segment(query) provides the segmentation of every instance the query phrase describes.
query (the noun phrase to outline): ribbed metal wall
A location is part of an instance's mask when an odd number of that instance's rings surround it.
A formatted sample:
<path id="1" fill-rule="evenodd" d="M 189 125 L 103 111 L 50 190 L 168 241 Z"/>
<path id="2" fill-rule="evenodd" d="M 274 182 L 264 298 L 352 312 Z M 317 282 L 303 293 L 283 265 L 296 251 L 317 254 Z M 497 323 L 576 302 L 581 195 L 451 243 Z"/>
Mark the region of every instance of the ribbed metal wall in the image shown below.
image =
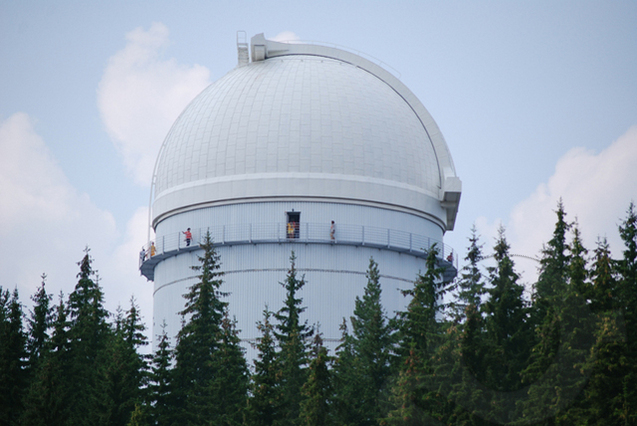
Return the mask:
<path id="1" fill-rule="evenodd" d="M 266 306 L 274 312 L 281 307 L 285 296 L 284 288 L 279 284 L 284 281 L 290 264 L 289 260 L 292 248 L 297 258 L 296 265 L 299 277 L 305 276 L 306 284 L 300 295 L 307 309 L 304 317 L 311 324 L 319 324 L 325 339 L 333 342 L 340 337 L 339 325 L 344 317 L 349 318 L 353 311 L 355 298 L 362 295 L 367 281 L 365 274 L 371 256 L 378 262 L 381 273 L 382 297 L 383 306 L 389 314 L 405 309 L 407 301 L 400 291 L 411 287 L 418 271 L 424 268 L 424 260 L 410 255 L 363 247 L 302 244 L 261 244 L 257 245 L 242 245 L 217 248 L 221 258 L 224 284 L 222 290 L 231 293 L 226 300 L 229 304 L 231 314 L 237 318 L 242 340 L 251 340 L 257 337 L 256 322 L 262 320 L 262 313 Z M 183 295 L 194 282 L 196 273 L 190 266 L 198 264 L 197 252 L 189 252 L 167 259 L 157 266 L 155 278 L 154 313 L 155 331 L 166 319 L 169 335 L 174 336 L 180 328 L 181 320 L 178 312 L 183 309 L 184 302 Z"/>
<path id="2" fill-rule="evenodd" d="M 282 305 L 285 293 L 280 283 L 285 280 L 292 249 L 296 253 L 299 276 L 304 275 L 307 283 L 300 295 L 307 309 L 304 317 L 311 324 L 317 324 L 332 350 L 340 336 L 339 327 L 343 319 L 352 315 L 356 296 L 361 297 L 367 281 L 365 274 L 372 256 L 380 266 L 383 305 L 389 316 L 405 308 L 408 301 L 399 291 L 411 287 L 417 273 L 425 268 L 425 259 L 405 253 L 361 246 L 330 244 L 317 244 L 285 241 L 280 243 L 234 245 L 217 247 L 225 274 L 223 290 L 231 294 L 226 300 L 229 304 L 231 315 L 237 318 L 242 340 L 250 341 L 258 337 L 256 323 L 263 319 L 262 313 L 266 306 L 272 311 L 277 311 Z M 386 227 L 429 235 L 438 240 L 442 240 L 442 231 L 436 224 L 417 216 L 401 212 L 364 206 L 330 203 L 293 202 L 241 204 L 208 208 L 181 213 L 161 222 L 157 230 L 157 242 L 165 235 L 173 235 L 189 227 L 196 229 L 214 226 L 279 221 L 285 226 L 287 211 L 301 211 L 301 222 L 329 222 L 335 219 L 337 227 L 356 223 L 371 227 Z M 154 315 L 154 336 L 160 332 L 162 322 L 166 320 L 168 336 L 174 337 L 180 329 L 182 320 L 179 313 L 184 307 L 183 295 L 195 281 L 196 272 L 190 268 L 198 263 L 198 251 L 183 252 L 163 260 L 155 268 Z"/>
<path id="3" fill-rule="evenodd" d="M 189 227 L 193 229 L 204 228 L 208 226 L 223 225 L 269 223 L 280 222 L 284 225 L 287 218 L 286 213 L 290 211 L 301 212 L 301 223 L 324 223 L 329 224 L 333 219 L 338 225 L 349 225 L 374 226 L 384 228 L 389 228 L 428 236 L 442 242 L 443 230 L 433 222 L 415 215 L 395 210 L 379 208 L 356 204 L 346 204 L 315 202 L 289 202 L 266 202 L 237 204 L 206 208 L 189 211 L 172 216 L 158 223 L 156 231 L 158 241 L 163 235 L 175 234 Z"/>

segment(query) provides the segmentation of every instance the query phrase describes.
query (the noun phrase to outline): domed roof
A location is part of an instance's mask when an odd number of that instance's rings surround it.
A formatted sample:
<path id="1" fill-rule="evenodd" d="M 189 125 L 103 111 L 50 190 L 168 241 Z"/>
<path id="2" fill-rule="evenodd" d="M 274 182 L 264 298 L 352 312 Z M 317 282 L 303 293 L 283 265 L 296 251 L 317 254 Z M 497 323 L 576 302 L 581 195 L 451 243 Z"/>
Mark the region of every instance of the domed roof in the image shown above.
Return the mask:
<path id="1" fill-rule="evenodd" d="M 171 212 L 208 205 L 278 198 L 308 198 L 381 204 L 385 207 L 412 210 L 418 214 L 437 217 L 445 229 L 452 227 L 444 205 L 445 189 L 450 186 L 459 200 L 460 188 L 446 144 L 433 120 L 411 92 L 382 68 L 354 54 L 322 46 L 278 43 L 267 41 L 261 35 L 253 38 L 253 61 L 233 70 L 207 88 L 191 102 L 175 122 L 162 145 L 155 172 L 153 215 L 155 224 Z M 452 215 L 455 220 L 457 201 Z"/>

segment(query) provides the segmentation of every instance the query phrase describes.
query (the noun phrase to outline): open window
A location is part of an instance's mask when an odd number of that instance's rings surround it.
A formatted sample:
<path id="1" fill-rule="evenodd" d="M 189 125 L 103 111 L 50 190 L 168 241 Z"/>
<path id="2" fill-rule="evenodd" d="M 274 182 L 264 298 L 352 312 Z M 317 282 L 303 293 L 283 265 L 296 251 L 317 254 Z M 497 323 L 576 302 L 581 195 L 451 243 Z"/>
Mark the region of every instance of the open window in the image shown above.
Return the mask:
<path id="1" fill-rule="evenodd" d="M 287 223 L 286 234 L 288 239 L 298 239 L 300 236 L 300 212 L 296 212 L 292 211 L 293 212 L 286 212 L 287 216 Z"/>

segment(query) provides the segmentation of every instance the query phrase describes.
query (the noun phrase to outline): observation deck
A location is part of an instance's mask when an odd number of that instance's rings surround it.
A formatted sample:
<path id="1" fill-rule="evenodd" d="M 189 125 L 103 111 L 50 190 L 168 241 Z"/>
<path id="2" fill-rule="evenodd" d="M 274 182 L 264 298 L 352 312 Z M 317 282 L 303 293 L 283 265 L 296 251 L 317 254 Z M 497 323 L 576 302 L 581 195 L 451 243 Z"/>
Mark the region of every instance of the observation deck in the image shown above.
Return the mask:
<path id="1" fill-rule="evenodd" d="M 395 229 L 356 225 L 337 224 L 333 239 L 330 233 L 330 224 L 320 223 L 295 223 L 292 230 L 285 221 L 275 223 L 239 224 L 213 226 L 191 230 L 193 238 L 188 246 L 181 231 L 160 236 L 155 240 L 144 245 L 140 253 L 139 266 L 141 274 L 153 282 L 155 266 L 162 260 L 185 252 L 198 250 L 207 232 L 210 232 L 214 247 L 255 244 L 325 244 L 369 247 L 405 253 L 422 258 L 426 258 L 431 247 L 435 244 L 438 249 L 438 265 L 444 269 L 443 281 L 451 281 L 458 273 L 458 255 L 450 246 L 429 237 Z"/>

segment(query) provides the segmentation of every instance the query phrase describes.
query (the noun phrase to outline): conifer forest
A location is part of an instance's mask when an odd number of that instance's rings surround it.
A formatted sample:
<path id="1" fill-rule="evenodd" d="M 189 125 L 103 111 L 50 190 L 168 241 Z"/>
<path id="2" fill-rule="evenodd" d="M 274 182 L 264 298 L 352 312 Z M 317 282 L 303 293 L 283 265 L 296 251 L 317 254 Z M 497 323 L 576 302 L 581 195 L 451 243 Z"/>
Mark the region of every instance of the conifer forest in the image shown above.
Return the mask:
<path id="1" fill-rule="evenodd" d="M 249 361 L 225 299 L 222 262 L 209 237 L 205 238 L 195 270 L 199 280 L 183 295 L 183 327 L 175 339 L 160 328 L 157 347 L 149 356 L 143 321 L 134 298 L 127 309 L 109 313 L 103 306 L 104 295 L 88 248 L 80 263 L 76 283 L 69 283 L 70 294 L 48 295 L 45 276 L 32 298 L 32 308 L 26 309 L 17 291 L 0 286 L 0 425 L 74 426 L 273 425 L 281 426 L 362 425 L 637 425 L 637 210 L 633 202 L 609 230 L 620 234 L 623 250 L 613 254 L 604 238 L 585 248 L 577 222 L 569 218 L 561 202 L 556 207 L 555 226 L 538 255 L 538 281 L 524 290 L 503 228 L 488 247 L 473 228 L 459 272 L 454 281 L 444 283 L 435 245 L 429 250 L 425 268 L 404 295 L 409 304 L 405 312 L 389 313 L 382 307 L 381 266 L 370 258 L 366 285 L 350 318 L 343 318 L 341 340 L 333 354 L 327 350 L 317 327 L 305 318 L 304 286 L 312 285 L 294 268 L 297 260 L 291 252 L 289 268 L 280 281 L 286 295 L 278 311 L 263 310 L 254 347 L 256 358 Z"/>

